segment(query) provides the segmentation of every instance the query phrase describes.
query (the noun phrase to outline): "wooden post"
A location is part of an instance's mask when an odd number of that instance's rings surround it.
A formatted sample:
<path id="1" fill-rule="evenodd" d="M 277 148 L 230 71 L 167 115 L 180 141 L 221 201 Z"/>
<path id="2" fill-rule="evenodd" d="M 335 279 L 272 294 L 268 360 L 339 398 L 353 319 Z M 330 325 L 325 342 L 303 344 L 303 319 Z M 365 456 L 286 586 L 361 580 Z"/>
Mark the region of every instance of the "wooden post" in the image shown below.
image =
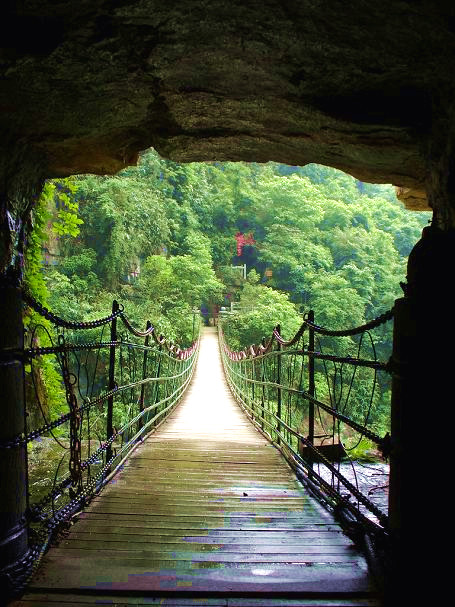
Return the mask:
<path id="1" fill-rule="evenodd" d="M 25 432 L 24 359 L 24 335 L 22 319 L 22 296 L 20 287 L 8 281 L 0 276 L 0 384 L 1 406 L 0 441 L 0 470 L 1 489 L 0 510 L 0 587 L 0 594 L 4 599 L 12 589 L 8 587 L 7 579 L 1 575 L 1 571 L 21 560 L 28 552 L 28 528 L 24 517 L 27 506 L 27 448 L 25 444 L 7 447 L 8 443 Z"/>
<path id="2" fill-rule="evenodd" d="M 108 398 L 107 405 L 106 434 L 106 440 L 110 439 L 113 433 L 113 409 L 114 397 L 113 395 Z M 109 377 L 108 390 L 110 391 L 115 388 L 115 363 L 116 347 L 113 345 L 110 346 L 109 373 Z M 114 318 L 111 323 L 111 337 L 110 335 L 111 342 L 117 341 L 117 318 Z M 109 445 L 106 452 L 106 463 L 112 458 L 112 446 Z M 112 307 L 112 314 L 115 314 L 119 308 L 118 302 L 114 299 Z"/>

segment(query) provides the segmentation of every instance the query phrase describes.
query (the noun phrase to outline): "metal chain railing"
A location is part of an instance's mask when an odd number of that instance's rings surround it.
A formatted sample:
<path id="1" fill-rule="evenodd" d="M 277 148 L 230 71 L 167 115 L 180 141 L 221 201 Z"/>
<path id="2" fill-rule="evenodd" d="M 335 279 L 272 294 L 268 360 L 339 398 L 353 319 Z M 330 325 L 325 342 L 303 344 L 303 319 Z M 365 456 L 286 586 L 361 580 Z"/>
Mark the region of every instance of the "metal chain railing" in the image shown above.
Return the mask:
<path id="1" fill-rule="evenodd" d="M 23 302 L 49 323 L 27 328 L 28 341 L 21 352 L 15 353 L 29 368 L 27 375 L 32 378 L 28 392 L 34 392 L 44 423 L 30 429 L 30 422 L 26 421 L 23 432 L 0 442 L 0 458 L 2 451 L 30 447 L 27 496 L 28 505 L 24 517 L 29 529 L 30 545 L 26 555 L 9 570 L 1 573 L 17 591 L 26 584 L 52 538 L 64 528 L 67 522 L 93 498 L 119 468 L 125 459 L 167 416 L 180 400 L 191 380 L 198 352 L 199 338 L 188 348 L 180 348 L 157 333 L 149 321 L 145 331 L 136 330 L 125 314 L 123 306 L 114 301 L 111 314 L 99 319 L 82 322 L 68 321 L 52 313 L 26 293 L 22 293 Z M 60 413 L 52 417 L 46 409 L 39 381 L 41 364 L 46 364 L 61 375 Z M 40 461 L 35 461 L 34 453 L 40 444 L 46 447 L 56 444 L 63 454 L 51 475 L 51 482 L 44 488 L 41 476 Z M 117 321 L 122 322 L 126 332 L 122 337 L 117 335 Z M 111 327 L 111 339 L 103 339 L 103 330 Z M 79 334 L 90 329 L 89 340 L 82 341 Z M 32 406 L 27 403 L 27 421 L 31 416 Z M 65 473 L 62 463 L 66 458 L 68 462 Z M 94 338 L 97 331 L 102 333 Z"/>
<path id="2" fill-rule="evenodd" d="M 377 535 L 386 536 L 388 532 L 388 515 L 342 473 L 341 461 L 349 462 L 348 449 L 343 436 L 367 438 L 386 459 L 390 451 L 391 437 L 387 431 L 383 436 L 369 426 L 378 373 L 390 374 L 390 364 L 376 360 L 376 352 L 369 331 L 381 326 L 393 318 L 393 309 L 368 323 L 348 330 L 329 330 L 315 324 L 313 311 L 306 316 L 298 332 L 289 340 L 283 339 L 279 324 L 273 331 L 269 340 L 263 339 L 261 345 L 252 345 L 239 351 L 232 351 L 227 344 L 223 329 L 224 320 L 219 323 L 220 347 L 227 381 L 235 398 L 254 422 L 282 452 L 313 493 L 340 518 L 348 521 L 351 528 L 355 520 L 358 534 L 358 525 Z M 315 348 L 315 341 L 319 334 L 331 338 L 359 336 L 358 356 L 341 356 L 323 353 Z M 353 398 L 355 375 L 360 369 L 373 375 L 370 396 L 362 407 L 363 421 L 349 414 L 348 401 Z M 364 335 L 370 335 L 373 353 L 370 359 L 360 356 Z M 333 377 L 329 380 L 326 366 L 329 361 L 333 366 Z M 327 384 L 325 390 L 316 384 L 325 376 Z M 345 366 L 353 369 L 350 377 L 346 378 Z M 328 400 L 317 396 L 318 388 L 327 396 Z M 362 376 L 360 384 L 364 391 L 366 380 Z M 341 425 L 348 430 L 340 431 Z"/>

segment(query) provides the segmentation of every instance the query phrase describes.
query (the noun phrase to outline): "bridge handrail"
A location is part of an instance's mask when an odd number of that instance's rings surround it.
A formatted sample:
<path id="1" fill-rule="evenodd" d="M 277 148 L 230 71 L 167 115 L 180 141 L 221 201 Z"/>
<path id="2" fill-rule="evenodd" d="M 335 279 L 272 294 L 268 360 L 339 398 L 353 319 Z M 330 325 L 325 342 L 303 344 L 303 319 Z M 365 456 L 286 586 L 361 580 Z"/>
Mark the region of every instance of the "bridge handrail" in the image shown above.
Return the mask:
<path id="1" fill-rule="evenodd" d="M 351 336 L 363 333 L 378 327 L 384 324 L 392 319 L 394 314 L 393 308 L 388 311 L 380 315 L 374 319 L 362 325 L 353 328 L 342 330 L 334 330 L 319 326 L 312 322 L 307 317 L 304 321 L 304 324 L 308 327 L 313 329 L 317 333 L 329 336 L 335 336 L 339 337 L 346 336 Z"/>
<path id="2" fill-rule="evenodd" d="M 189 355 L 193 346 L 183 350 L 168 340 L 162 335 L 158 335 L 154 326 L 150 325 L 145 331 L 140 331 L 133 326 L 126 315 L 122 304 L 118 304 L 110 315 L 102 318 L 86 321 L 70 321 L 52 313 L 35 298 L 24 290 L 23 295 L 24 302 L 33 309 L 40 315 L 45 318 L 55 326 L 66 329 L 80 331 L 100 327 L 109 324 L 117 318 L 120 318 L 129 332 L 136 337 L 140 337 L 144 338 L 151 335 L 157 345 L 166 347 L 169 352 L 175 353 L 177 357 L 184 357 Z"/>
<path id="3" fill-rule="evenodd" d="M 177 404 L 190 383 L 195 368 L 200 340 L 199 331 L 189 347 L 181 347 L 159 334 L 149 321 L 144 331 L 136 329 L 126 315 L 123 305 L 113 302 L 111 314 L 90 321 L 73 321 L 62 318 L 49 310 L 22 288 L 20 301 L 36 312 L 25 332 L 26 340 L 13 354 L 25 365 L 29 365 L 30 397 L 34 394 L 44 422 L 40 426 L 38 417 L 30 429 L 25 406 L 23 431 L 0 442 L 0 451 L 19 448 L 26 450 L 28 444 L 47 436 L 63 449 L 63 455 L 48 488 L 31 498 L 30 467 L 27 474 L 27 507 L 23 517 L 31 539 L 27 553 L 21 561 L 15 564 L 12 585 L 18 588 L 24 587 L 52 539 L 63 529 L 65 523 L 83 509 L 118 470 L 128 455 L 152 432 L 161 424 Z M 33 363 L 55 355 L 55 369 L 59 369 L 63 380 L 62 405 L 65 400 L 68 409 L 53 419 L 43 408 L 36 380 L 40 373 Z M 73 333 L 85 331 L 91 333 L 88 341 L 79 340 Z M 67 473 L 60 470 L 65 454 L 70 456 Z M 126 336 L 118 335 L 118 321 L 126 328 Z M 110 326 L 110 339 L 103 339 L 105 330 Z M 94 440 L 99 442 L 99 446 L 91 447 Z"/>
<path id="4" fill-rule="evenodd" d="M 239 360 L 249 358 L 262 356 L 272 350 L 274 342 L 278 343 L 284 347 L 290 347 L 299 341 L 307 328 L 318 334 L 335 337 L 344 337 L 358 335 L 378 327 L 393 319 L 394 313 L 394 309 L 392 308 L 371 321 L 359 326 L 345 330 L 332 330 L 318 325 L 305 318 L 299 329 L 290 340 L 286 340 L 282 337 L 279 324 L 274 328 L 269 339 L 258 345 L 252 344 L 241 350 L 237 351 L 230 350 L 226 343 L 225 351 L 232 360 Z M 354 364 L 356 359 L 347 357 L 342 360 L 348 363 Z M 314 356 L 318 355 L 322 358 L 323 354 L 314 352 Z"/>
<path id="5" fill-rule="evenodd" d="M 394 310 L 392 309 L 373 320 L 360 326 L 346 330 L 332 330 L 319 326 L 313 321 L 314 315 L 310 318 L 306 317 L 296 334 L 289 340 L 283 339 L 279 324 L 274 328 L 268 340 L 263 339 L 260 346 L 253 344 L 236 352 L 228 347 L 223 329 L 223 322 L 219 322 L 220 348 L 227 381 L 236 399 L 259 429 L 267 434 L 274 444 L 281 449 L 294 468 L 305 471 L 305 481 L 326 505 L 336 510 L 348 510 L 360 524 L 371 529 L 376 533 L 387 534 L 388 518 L 369 498 L 359 492 L 332 464 L 314 442 L 314 417 L 307 437 L 287 419 L 283 416 L 282 401 L 295 399 L 308 402 L 310 407 L 316 407 L 330 416 L 339 423 L 345 424 L 377 445 L 385 458 L 390 452 L 391 438 L 389 433 L 381 436 L 348 416 L 337 405 L 332 406 L 317 398 L 314 389 L 314 365 L 309 365 L 308 374 L 309 386 L 313 382 L 313 388 L 303 389 L 301 384 L 303 371 L 303 359 L 329 361 L 337 365 L 349 364 L 358 367 L 368 367 L 374 371 L 373 395 L 377 371 L 391 372 L 390 364 L 375 360 L 370 360 L 349 356 L 339 356 L 317 352 L 314 347 L 314 333 L 332 337 L 361 336 L 393 319 Z M 377 522 L 360 512 L 358 507 L 348 501 L 338 493 L 327 490 L 327 481 L 316 472 L 311 461 L 320 461 L 350 494 L 373 514 Z M 302 361 L 301 366 L 300 386 L 283 380 L 282 362 L 289 358 L 299 357 Z M 311 347 L 297 346 L 307 330 Z M 306 461 L 300 446 L 306 447 L 305 453 L 314 459 Z M 288 363 L 287 372 L 292 364 Z"/>

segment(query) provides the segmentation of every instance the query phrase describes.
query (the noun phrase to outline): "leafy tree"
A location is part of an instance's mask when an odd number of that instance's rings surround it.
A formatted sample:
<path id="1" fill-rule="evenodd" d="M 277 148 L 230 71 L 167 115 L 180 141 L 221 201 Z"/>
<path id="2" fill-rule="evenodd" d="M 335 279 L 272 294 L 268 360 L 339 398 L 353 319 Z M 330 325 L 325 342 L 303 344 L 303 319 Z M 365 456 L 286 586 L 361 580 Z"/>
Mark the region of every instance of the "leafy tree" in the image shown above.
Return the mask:
<path id="1" fill-rule="evenodd" d="M 280 324 L 282 334 L 289 339 L 296 333 L 302 322 L 302 318 L 297 312 L 294 305 L 290 302 L 287 295 L 271 288 L 260 284 L 254 284 L 254 274 L 243 286 L 240 296 L 240 312 L 229 317 L 225 322 L 225 331 L 230 347 L 235 350 L 241 349 L 252 344 L 259 344 L 264 337 L 268 339 L 276 325 Z"/>
<path id="2" fill-rule="evenodd" d="M 98 274 L 102 276 L 111 289 L 121 281 L 125 281 L 131 270 L 150 254 L 157 253 L 167 242 L 169 232 L 163 200 L 159 190 L 155 190 L 150 183 L 147 188 L 133 177 L 117 177 L 100 179 L 89 177 L 79 181 L 79 190 L 81 214 L 85 222 L 84 239 L 88 247 L 96 251 L 98 263 Z"/>
<path id="3" fill-rule="evenodd" d="M 213 300 L 220 301 L 223 290 L 223 284 L 216 278 L 209 254 L 204 260 L 204 255 L 185 254 L 167 258 L 158 255 L 150 256 L 146 261 L 137 287 L 143 295 L 147 293 L 155 299 L 164 313 L 183 302 L 193 307 L 199 307 L 204 301 Z M 204 251 L 207 255 L 207 247 Z"/>
<path id="4" fill-rule="evenodd" d="M 51 298 L 43 271 L 43 245 L 50 235 L 63 239 L 77 236 L 83 223 L 78 214 L 78 205 L 70 200 L 70 196 L 74 196 L 76 187 L 72 179 L 66 179 L 59 182 L 50 180 L 46 182 L 40 197 L 36 203 L 32 213 L 33 230 L 30 234 L 25 254 L 25 264 L 24 281 L 28 292 L 44 306 L 49 306 Z M 65 407 L 64 392 L 60 376 L 53 361 L 45 357 L 41 357 L 32 364 L 25 365 L 25 383 L 27 392 L 34 395 L 36 389 L 40 394 L 40 407 L 34 406 L 34 398 L 28 400 L 30 423 L 43 424 L 42 412 L 47 415 L 58 415 Z M 32 345 L 46 347 L 52 345 L 49 336 L 51 327 L 49 322 L 27 306 L 24 315 L 24 325 L 26 329 L 26 339 L 33 340 Z M 35 329 L 39 326 L 40 330 Z"/>

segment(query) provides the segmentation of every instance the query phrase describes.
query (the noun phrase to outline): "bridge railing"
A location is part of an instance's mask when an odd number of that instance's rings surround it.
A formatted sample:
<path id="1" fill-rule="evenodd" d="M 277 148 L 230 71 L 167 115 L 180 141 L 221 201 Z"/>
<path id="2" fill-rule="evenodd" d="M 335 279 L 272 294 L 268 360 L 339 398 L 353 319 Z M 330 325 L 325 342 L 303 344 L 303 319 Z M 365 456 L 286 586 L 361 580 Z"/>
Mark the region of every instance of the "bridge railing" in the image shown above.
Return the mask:
<path id="1" fill-rule="evenodd" d="M 392 311 L 363 326 L 345 331 L 332 331 L 314 324 L 314 312 L 308 312 L 299 330 L 291 340 L 285 340 L 278 325 L 268 340 L 240 351 L 232 351 L 227 344 L 223 330 L 223 320 L 219 325 L 221 351 L 226 377 L 234 396 L 255 424 L 283 453 L 307 487 L 344 522 L 346 529 L 355 535 L 366 529 L 374 536 L 385 537 L 388 531 L 388 518 L 386 510 L 375 503 L 359 489 L 352 455 L 364 437 L 387 459 L 390 447 L 390 435 L 386 430 L 382 435 L 371 420 L 378 401 L 377 388 L 389 382 L 389 364 L 378 360 L 372 334 L 374 329 L 381 328 L 394 316 Z M 341 355 L 325 353 L 322 342 L 332 346 L 336 340 L 341 341 Z M 354 340 L 357 345 L 354 355 L 345 353 L 353 348 Z M 351 474 L 345 473 L 347 463 L 351 470 Z"/>
<path id="2" fill-rule="evenodd" d="M 122 466 L 126 458 L 148 434 L 157 428 L 180 400 L 192 377 L 198 352 L 199 338 L 188 348 L 182 349 L 166 340 L 148 321 L 145 330 L 139 331 L 129 321 L 122 306 L 114 300 L 111 313 L 100 319 L 86 322 L 71 322 L 56 316 L 24 292 L 23 301 L 34 311 L 32 324 L 27 327 L 22 356 L 25 366 L 26 419 L 23 432 L 0 444 L 0 454 L 21 449 L 26 455 L 26 494 L 27 508 L 22 518 L 28 528 L 29 550 L 8 575 L 14 592 L 27 583 L 49 544 L 92 499 Z M 54 404 L 50 410 L 46 402 L 49 396 Z M 47 378 L 47 386 L 43 379 L 43 373 Z M 49 382 L 53 391 L 49 395 Z"/>

